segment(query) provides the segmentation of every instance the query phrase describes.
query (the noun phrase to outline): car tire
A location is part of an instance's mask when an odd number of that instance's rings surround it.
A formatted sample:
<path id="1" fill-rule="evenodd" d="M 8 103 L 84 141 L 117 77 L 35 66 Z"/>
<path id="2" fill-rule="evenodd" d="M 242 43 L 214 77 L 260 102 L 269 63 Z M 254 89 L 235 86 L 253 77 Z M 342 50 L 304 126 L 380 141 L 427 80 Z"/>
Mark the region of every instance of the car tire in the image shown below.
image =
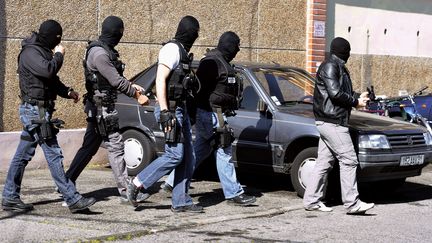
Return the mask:
<path id="1" fill-rule="evenodd" d="M 126 130 L 122 135 L 125 147 L 124 150 L 124 158 L 128 172 L 129 176 L 135 176 L 141 171 L 151 162 L 155 155 L 155 150 L 152 148 L 154 147 L 150 139 L 143 133 L 136 130 Z"/>
<path id="2" fill-rule="evenodd" d="M 298 195 L 298 196 L 303 197 L 308 179 L 311 178 L 311 173 L 316 163 L 318 152 L 317 153 L 318 147 L 310 147 L 301 151 L 295 158 L 292 164 L 290 175 L 292 184 L 294 188 Z"/>

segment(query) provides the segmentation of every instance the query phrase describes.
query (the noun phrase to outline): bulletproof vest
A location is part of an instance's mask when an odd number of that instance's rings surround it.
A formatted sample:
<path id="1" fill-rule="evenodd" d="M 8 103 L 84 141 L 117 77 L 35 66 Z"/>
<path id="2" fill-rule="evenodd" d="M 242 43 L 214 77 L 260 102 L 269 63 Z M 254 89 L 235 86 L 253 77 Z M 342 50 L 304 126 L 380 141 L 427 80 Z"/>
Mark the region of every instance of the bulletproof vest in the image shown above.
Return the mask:
<path id="1" fill-rule="evenodd" d="M 111 85 L 106 78 L 102 76 L 99 72 L 95 72 L 88 69 L 87 64 L 87 60 L 89 53 L 90 49 L 97 46 L 102 48 L 108 53 L 110 61 L 116 69 L 120 76 L 123 76 L 124 69 L 125 65 L 118 59 L 119 55 L 118 52 L 111 48 L 103 42 L 99 41 L 91 41 L 87 47 L 85 57 L 83 61 L 84 73 L 86 82 L 85 86 L 86 86 L 87 93 L 93 95 L 95 90 L 98 90 L 102 92 L 108 92 L 116 95 L 116 88 Z"/>
<path id="2" fill-rule="evenodd" d="M 186 98 L 187 90 L 190 82 L 194 82 L 190 80 L 189 74 L 191 73 L 191 64 L 192 60 L 189 58 L 188 54 L 184 48 L 177 40 L 172 40 L 167 43 L 172 43 L 176 44 L 179 48 L 180 54 L 180 60 L 179 65 L 172 70 L 168 78 L 167 87 L 167 95 L 169 100 L 174 101 L 184 101 Z"/>
<path id="3" fill-rule="evenodd" d="M 19 75 L 19 83 L 21 94 L 21 99 L 26 101 L 30 100 L 51 101 L 55 100 L 57 96 L 56 88 L 53 79 L 59 78 L 56 76 L 52 78 L 45 78 L 33 75 L 30 71 L 24 69 L 20 64 L 20 58 L 21 54 L 25 49 L 29 48 L 33 48 L 39 51 L 45 59 L 50 60 L 53 58 L 51 51 L 38 45 L 25 45 L 18 56 L 18 67 L 17 72 Z"/>
<path id="4" fill-rule="evenodd" d="M 238 104 L 241 94 L 242 90 L 242 86 L 240 81 L 236 75 L 236 72 L 231 64 L 228 63 L 223 57 L 220 51 L 213 49 L 205 54 L 204 59 L 214 59 L 218 64 L 218 77 L 225 77 L 219 80 L 216 84 L 215 89 L 210 96 L 210 102 L 213 107 L 221 107 L 227 109 L 231 109 L 235 110 L 239 108 L 239 104 Z"/>

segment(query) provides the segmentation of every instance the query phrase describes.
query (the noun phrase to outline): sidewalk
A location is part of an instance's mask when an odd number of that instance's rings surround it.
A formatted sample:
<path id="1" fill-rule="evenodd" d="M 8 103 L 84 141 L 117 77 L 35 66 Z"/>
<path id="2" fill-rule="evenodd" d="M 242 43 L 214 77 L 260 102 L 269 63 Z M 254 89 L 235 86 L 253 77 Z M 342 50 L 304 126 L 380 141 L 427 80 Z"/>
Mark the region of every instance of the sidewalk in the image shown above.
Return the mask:
<path id="1" fill-rule="evenodd" d="M 64 165 L 67 166 L 70 164 L 77 151 L 81 147 L 85 131 L 85 129 L 61 129 L 57 136 L 59 144 L 62 149 L 64 157 Z M 17 132 L 0 132 L 0 146 L 1 150 L 0 157 L 0 171 L 3 172 L 7 171 L 10 162 L 14 155 L 19 143 L 20 139 L 21 131 Z M 43 152 L 38 145 L 35 155 L 32 160 L 28 163 L 27 169 L 32 169 L 47 168 L 47 163 L 44 156 Z M 108 161 L 107 152 L 105 148 L 100 148 L 96 155 L 92 159 L 90 163 L 95 164 L 106 164 Z"/>
<path id="2" fill-rule="evenodd" d="M 197 226 L 238 219 L 275 215 L 302 208 L 301 201 L 294 192 L 268 192 L 264 194 L 256 190 L 248 190 L 250 194 L 257 196 L 256 205 L 243 207 L 228 205 L 224 200 L 222 191 L 218 182 L 204 181 L 192 182 L 193 187 L 190 192 L 195 202 L 205 207 L 205 214 L 175 214 L 170 211 L 171 201 L 170 195 L 162 190 L 158 192 L 160 183 L 151 188 L 155 193 L 145 202 L 135 209 L 127 204 L 121 204 L 117 194 L 112 173 L 110 169 L 88 169 L 83 172 L 77 183 L 78 190 L 86 196 L 95 196 L 99 202 L 92 206 L 90 211 L 83 214 L 71 214 L 67 208 L 61 206 L 62 200 L 54 190 L 54 185 L 47 169 L 39 170 L 27 170 L 24 177 L 22 188 L 22 198 L 25 202 L 34 204 L 35 210 L 25 214 L 19 215 L 4 211 L 0 211 L 0 242 L 80 242 L 125 240 L 157 232 L 177 230 Z M 0 171 L 0 190 L 3 190 L 6 172 Z M 281 193 L 289 196 L 280 196 Z"/>

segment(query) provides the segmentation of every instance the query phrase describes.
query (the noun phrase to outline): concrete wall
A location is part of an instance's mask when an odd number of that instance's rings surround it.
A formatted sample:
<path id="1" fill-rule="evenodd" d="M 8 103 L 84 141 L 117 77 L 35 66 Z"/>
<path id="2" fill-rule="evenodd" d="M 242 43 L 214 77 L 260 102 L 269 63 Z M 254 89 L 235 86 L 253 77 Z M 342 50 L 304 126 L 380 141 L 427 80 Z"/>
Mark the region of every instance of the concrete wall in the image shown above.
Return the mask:
<path id="1" fill-rule="evenodd" d="M 432 48 L 430 41 L 432 37 L 432 30 L 429 25 L 432 21 L 432 2 L 427 0 L 413 0 L 409 1 L 399 0 L 382 0 L 378 1 L 364 0 L 327 0 L 327 51 L 332 39 L 337 36 L 343 37 L 350 41 L 352 48 L 352 57 L 348 63 L 356 89 L 365 90 L 367 86 L 374 85 L 377 94 L 384 94 L 390 96 L 397 96 L 400 90 L 414 91 L 425 85 L 431 86 L 428 91 L 432 91 Z"/>
<path id="2" fill-rule="evenodd" d="M 199 20 L 201 25 L 200 36 L 192 50 L 198 59 L 203 54 L 206 48 L 215 46 L 219 37 L 224 31 L 231 30 L 237 32 L 241 38 L 241 50 L 236 60 L 274 62 L 305 67 L 306 23 L 306 0 L 190 0 L 186 1 L 176 0 L 133 0 L 115 1 L 111 0 L 47 1 L 2 0 L 0 4 L 0 131 L 11 131 L 21 129 L 17 112 L 19 101 L 18 79 L 16 73 L 16 59 L 20 49 L 21 40 L 39 27 L 40 23 L 49 18 L 55 19 L 63 25 L 63 42 L 66 48 L 65 64 L 59 74 L 64 83 L 73 87 L 81 93 L 85 93 L 81 61 L 87 40 L 95 39 L 98 35 L 104 18 L 110 15 L 116 15 L 122 18 L 125 24 L 125 34 L 118 48 L 122 59 L 126 64 L 126 77 L 130 77 L 155 61 L 161 43 L 170 39 L 174 34 L 179 20 L 185 15 L 193 15 Z M 57 103 L 57 116 L 65 120 L 67 128 L 85 127 L 85 119 L 81 104 L 74 104 L 69 100 L 60 99 Z"/>

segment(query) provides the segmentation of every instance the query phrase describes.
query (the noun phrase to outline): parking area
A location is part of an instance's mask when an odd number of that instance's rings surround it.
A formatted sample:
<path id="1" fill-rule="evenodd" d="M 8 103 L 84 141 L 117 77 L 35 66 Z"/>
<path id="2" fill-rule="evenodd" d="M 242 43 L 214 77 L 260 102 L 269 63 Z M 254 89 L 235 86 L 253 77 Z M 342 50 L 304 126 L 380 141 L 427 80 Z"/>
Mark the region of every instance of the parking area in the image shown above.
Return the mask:
<path id="1" fill-rule="evenodd" d="M 82 214 L 70 214 L 68 209 L 61 206 L 62 200 L 54 190 L 53 182 L 47 169 L 26 171 L 23 183 L 22 194 L 23 200 L 35 204 L 35 211 L 21 215 L 0 211 L 0 242 L 58 242 L 113 241 L 142 242 L 209 241 L 224 241 L 247 242 L 253 241 L 276 242 L 289 240 L 300 241 L 344 241 L 346 236 L 349 241 L 365 241 L 376 239 L 375 241 L 413 241 L 420 242 L 429 238 L 432 231 L 420 225 L 431 217 L 430 206 L 432 206 L 432 166 L 428 165 L 421 176 L 410 178 L 403 187 L 394 192 L 369 188 L 361 194 L 363 200 L 374 201 L 377 205 L 367 217 L 355 217 L 345 215 L 342 205 L 335 205 L 335 211 L 329 215 L 321 213 L 305 212 L 302 207 L 301 199 L 284 184 L 284 178 L 266 177 L 240 174 L 242 181 L 248 183 L 247 192 L 258 197 L 256 205 L 246 207 L 230 206 L 224 200 L 220 185 L 216 180 L 199 180 L 192 183 L 191 196 L 205 208 L 205 214 L 173 214 L 170 210 L 170 195 L 157 187 L 153 187 L 153 195 L 136 209 L 126 204 L 120 203 L 110 170 L 105 168 L 85 170 L 77 182 L 78 189 L 85 195 L 95 196 L 98 201 L 89 211 Z M 2 189 L 6 173 L 0 172 L 1 189 Z M 385 232 L 381 237 L 379 232 Z"/>

